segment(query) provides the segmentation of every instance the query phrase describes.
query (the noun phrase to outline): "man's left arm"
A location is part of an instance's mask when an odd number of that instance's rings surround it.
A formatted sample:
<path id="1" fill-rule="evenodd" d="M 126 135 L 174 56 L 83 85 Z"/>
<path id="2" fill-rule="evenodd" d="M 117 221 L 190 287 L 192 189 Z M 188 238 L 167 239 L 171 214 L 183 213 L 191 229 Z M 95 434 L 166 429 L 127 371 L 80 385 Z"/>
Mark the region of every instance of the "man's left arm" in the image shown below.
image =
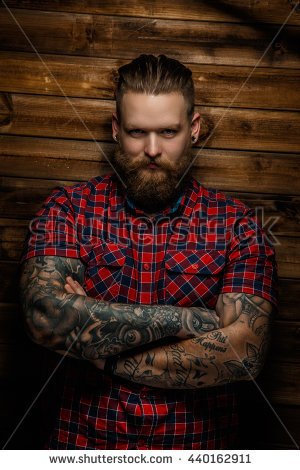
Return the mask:
<path id="1" fill-rule="evenodd" d="M 254 295 L 243 293 L 221 293 L 218 298 L 216 306 L 216 311 L 220 318 L 221 328 L 192 339 L 178 340 L 160 345 L 149 345 L 142 350 L 134 350 L 118 358 L 112 365 L 113 373 L 118 376 L 133 382 L 156 387 L 176 389 L 195 389 L 203 387 L 214 386 L 240 380 L 250 380 L 256 377 L 263 366 L 269 342 L 270 327 L 272 310 L 272 304 L 263 298 Z M 103 369 L 104 361 L 93 361 L 98 368 Z"/>

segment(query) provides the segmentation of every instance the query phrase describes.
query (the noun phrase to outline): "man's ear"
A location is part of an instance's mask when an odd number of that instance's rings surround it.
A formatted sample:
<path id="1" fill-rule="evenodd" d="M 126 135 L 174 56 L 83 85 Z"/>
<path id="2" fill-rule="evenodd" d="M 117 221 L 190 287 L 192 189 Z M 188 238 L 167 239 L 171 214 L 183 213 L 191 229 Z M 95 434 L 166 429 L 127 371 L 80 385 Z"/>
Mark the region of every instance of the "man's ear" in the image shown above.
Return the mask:
<path id="1" fill-rule="evenodd" d="M 191 137 L 193 137 L 195 138 L 195 142 L 198 140 L 200 132 L 201 122 L 200 115 L 199 113 L 195 113 L 191 122 Z"/>
<path id="2" fill-rule="evenodd" d="M 118 137 L 116 139 L 116 135 L 118 136 L 119 132 L 119 128 L 120 128 L 119 124 L 119 120 L 116 112 L 113 112 L 112 117 L 112 132 L 113 138 L 114 140 L 118 140 Z"/>

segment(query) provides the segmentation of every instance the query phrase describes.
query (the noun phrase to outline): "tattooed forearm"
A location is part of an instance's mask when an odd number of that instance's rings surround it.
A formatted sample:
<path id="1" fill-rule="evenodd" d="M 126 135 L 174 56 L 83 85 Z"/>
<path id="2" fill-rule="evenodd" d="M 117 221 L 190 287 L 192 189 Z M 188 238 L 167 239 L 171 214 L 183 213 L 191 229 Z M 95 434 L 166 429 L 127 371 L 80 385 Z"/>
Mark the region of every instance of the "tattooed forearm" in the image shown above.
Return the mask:
<path id="1" fill-rule="evenodd" d="M 82 285 L 84 277 L 84 267 L 78 259 L 74 259 L 51 256 L 42 256 L 29 259 L 23 265 L 21 280 L 21 297 L 27 328 L 33 340 L 47 347 L 62 353 L 68 351 L 77 357 L 92 360 L 106 357 L 168 337 L 187 338 L 192 338 L 214 330 L 219 327 L 218 318 L 215 311 L 202 308 L 184 308 L 172 306 L 156 305 L 136 305 L 111 303 L 76 294 L 68 294 L 64 289 L 67 276 L 71 276 Z"/>
<path id="2" fill-rule="evenodd" d="M 255 378 L 263 366 L 269 343 L 269 330 L 272 307 L 270 303 L 252 294 L 226 294 L 226 299 L 219 298 L 224 294 L 219 295 L 218 306 L 223 306 L 224 310 L 218 310 L 219 314 L 227 326 L 191 339 L 152 348 L 145 352 L 131 352 L 117 361 L 116 374 L 134 382 L 165 388 L 198 388 L 219 385 L 239 380 L 249 380 Z M 232 322 L 233 313 L 237 321 L 229 323 L 229 318 Z M 229 305 L 228 310 L 225 305 Z"/>
<path id="3" fill-rule="evenodd" d="M 226 343 L 227 337 L 223 335 L 221 331 L 219 330 L 214 332 L 213 332 L 209 335 L 204 336 L 197 339 L 197 342 L 202 345 L 205 351 L 213 351 L 213 350 L 222 352 L 226 352 L 227 348 L 225 345 Z"/>

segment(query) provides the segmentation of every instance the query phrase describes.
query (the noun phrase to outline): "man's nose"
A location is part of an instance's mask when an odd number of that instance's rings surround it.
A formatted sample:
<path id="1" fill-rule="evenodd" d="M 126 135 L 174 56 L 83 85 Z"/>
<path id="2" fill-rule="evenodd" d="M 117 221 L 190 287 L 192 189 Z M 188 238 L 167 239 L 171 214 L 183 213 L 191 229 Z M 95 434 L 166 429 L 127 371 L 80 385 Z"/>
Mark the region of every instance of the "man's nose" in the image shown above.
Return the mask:
<path id="1" fill-rule="evenodd" d="M 160 155 L 161 153 L 161 149 L 159 140 L 158 136 L 153 133 L 154 134 L 149 134 L 146 139 L 144 151 L 146 155 L 152 158 L 154 158 Z"/>

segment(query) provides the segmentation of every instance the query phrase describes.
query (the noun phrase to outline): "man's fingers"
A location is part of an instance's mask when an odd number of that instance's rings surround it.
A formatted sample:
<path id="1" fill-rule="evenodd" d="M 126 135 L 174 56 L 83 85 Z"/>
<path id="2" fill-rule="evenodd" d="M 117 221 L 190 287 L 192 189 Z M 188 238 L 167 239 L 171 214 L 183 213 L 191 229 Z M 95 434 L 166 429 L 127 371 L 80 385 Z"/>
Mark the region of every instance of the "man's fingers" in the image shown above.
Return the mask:
<path id="1" fill-rule="evenodd" d="M 72 287 L 67 283 L 66 283 L 64 287 L 67 293 L 73 294 L 76 293 Z"/>
<path id="2" fill-rule="evenodd" d="M 86 293 L 80 284 L 71 277 L 67 277 L 66 279 L 65 290 L 69 293 L 73 293 L 86 296 Z"/>

